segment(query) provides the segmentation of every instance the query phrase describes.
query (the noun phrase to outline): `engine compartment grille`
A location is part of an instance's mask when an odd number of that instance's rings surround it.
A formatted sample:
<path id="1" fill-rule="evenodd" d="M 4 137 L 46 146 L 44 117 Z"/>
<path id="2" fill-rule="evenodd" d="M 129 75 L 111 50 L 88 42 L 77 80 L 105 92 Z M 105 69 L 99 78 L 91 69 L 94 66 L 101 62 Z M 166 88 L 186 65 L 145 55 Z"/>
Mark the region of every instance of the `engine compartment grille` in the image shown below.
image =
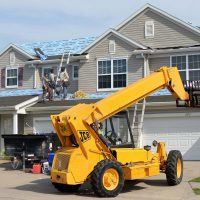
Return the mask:
<path id="1" fill-rule="evenodd" d="M 54 169 L 61 171 L 66 170 L 68 166 L 70 156 L 66 154 L 58 154 L 56 157 L 56 161 L 54 167 Z"/>

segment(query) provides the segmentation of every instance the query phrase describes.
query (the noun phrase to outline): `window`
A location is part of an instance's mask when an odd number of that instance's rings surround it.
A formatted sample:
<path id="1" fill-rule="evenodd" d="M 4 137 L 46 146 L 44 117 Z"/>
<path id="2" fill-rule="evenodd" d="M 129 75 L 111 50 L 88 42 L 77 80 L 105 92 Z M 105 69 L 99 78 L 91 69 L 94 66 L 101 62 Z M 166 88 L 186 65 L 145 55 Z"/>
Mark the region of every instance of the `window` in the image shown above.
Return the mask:
<path id="1" fill-rule="evenodd" d="M 125 59 L 112 59 L 110 60 L 99 60 L 98 63 L 98 89 L 102 90 L 107 89 L 116 89 L 126 87 L 127 83 L 127 60 Z"/>
<path id="2" fill-rule="evenodd" d="M 6 87 L 17 87 L 18 85 L 18 69 L 16 68 L 7 68 L 6 71 Z"/>
<path id="3" fill-rule="evenodd" d="M 110 40 L 109 43 L 109 53 L 115 53 L 115 40 Z"/>
<path id="4" fill-rule="evenodd" d="M 12 50 L 10 53 L 10 65 L 15 65 L 15 54 Z"/>
<path id="5" fill-rule="evenodd" d="M 184 55 L 182 56 L 172 56 L 171 59 L 171 66 L 177 66 L 182 79 L 183 80 L 200 80 L 200 55 Z"/>
<path id="6" fill-rule="evenodd" d="M 177 66 L 178 69 L 181 76 L 182 80 L 186 80 L 186 56 L 173 56 L 172 59 L 172 66 Z"/>
<path id="7" fill-rule="evenodd" d="M 145 24 L 145 37 L 154 37 L 154 22 L 152 21 L 146 21 Z"/>
<path id="8" fill-rule="evenodd" d="M 48 74 L 48 77 L 52 68 L 50 67 L 46 67 L 44 68 L 43 69 L 42 76 L 45 76 L 43 75 Z"/>
<path id="9" fill-rule="evenodd" d="M 78 76 L 79 66 L 74 65 L 73 68 L 73 80 L 77 80 L 78 78 Z"/>

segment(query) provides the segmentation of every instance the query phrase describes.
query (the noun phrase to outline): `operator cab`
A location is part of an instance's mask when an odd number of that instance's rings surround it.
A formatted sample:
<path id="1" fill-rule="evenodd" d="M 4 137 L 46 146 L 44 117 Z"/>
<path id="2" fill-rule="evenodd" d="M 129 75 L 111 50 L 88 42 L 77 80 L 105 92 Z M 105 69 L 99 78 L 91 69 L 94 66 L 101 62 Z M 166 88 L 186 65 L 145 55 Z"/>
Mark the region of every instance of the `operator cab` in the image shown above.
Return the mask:
<path id="1" fill-rule="evenodd" d="M 112 148 L 134 148 L 135 146 L 134 142 L 133 135 L 130 124 L 129 115 L 128 111 L 123 111 L 119 113 L 110 118 L 105 120 L 101 126 L 103 127 L 101 127 L 103 138 L 101 135 L 101 139 L 105 141 L 102 141 L 107 145 Z"/>

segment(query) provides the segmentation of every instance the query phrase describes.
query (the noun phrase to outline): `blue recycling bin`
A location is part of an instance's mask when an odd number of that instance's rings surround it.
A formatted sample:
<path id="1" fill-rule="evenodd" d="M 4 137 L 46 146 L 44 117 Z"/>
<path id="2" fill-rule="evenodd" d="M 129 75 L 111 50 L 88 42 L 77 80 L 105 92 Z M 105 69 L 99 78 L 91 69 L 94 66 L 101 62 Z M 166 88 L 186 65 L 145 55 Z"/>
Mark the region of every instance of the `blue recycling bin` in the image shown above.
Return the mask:
<path id="1" fill-rule="evenodd" d="M 52 165 L 55 153 L 48 153 L 48 157 L 47 158 L 49 165 L 49 167 L 52 167 Z"/>

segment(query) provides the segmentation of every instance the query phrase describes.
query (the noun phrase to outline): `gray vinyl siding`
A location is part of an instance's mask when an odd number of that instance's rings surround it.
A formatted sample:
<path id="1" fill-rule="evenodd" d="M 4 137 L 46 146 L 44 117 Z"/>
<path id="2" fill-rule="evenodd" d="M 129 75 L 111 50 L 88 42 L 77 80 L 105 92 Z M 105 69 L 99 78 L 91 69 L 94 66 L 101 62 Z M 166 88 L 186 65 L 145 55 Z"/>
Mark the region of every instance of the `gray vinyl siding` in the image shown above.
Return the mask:
<path id="1" fill-rule="evenodd" d="M 145 10 L 118 30 L 121 33 L 132 39 L 137 41 L 149 47 L 154 48 L 160 48 L 167 47 L 180 46 L 195 45 L 200 43 L 200 36 L 197 35 L 175 23 L 156 13 L 151 10 Z M 148 20 L 154 21 L 154 38 L 145 38 L 144 32 L 145 30 L 145 21 L 149 21 Z"/>
<path id="2" fill-rule="evenodd" d="M 141 78 L 142 76 L 143 59 L 139 59 L 135 57 L 137 56 L 132 55 L 132 52 L 135 48 L 126 43 L 119 39 L 113 36 L 107 36 L 109 37 L 103 39 L 101 42 L 97 43 L 94 47 L 90 49 L 89 54 L 89 59 L 87 62 L 83 63 L 80 64 L 79 75 L 79 83 L 78 81 L 79 90 L 81 90 L 87 93 L 93 93 L 97 92 L 97 60 L 100 59 L 121 58 L 128 58 L 128 83 L 131 83 Z M 116 47 L 116 51 L 115 54 L 109 54 L 108 48 L 109 40 L 115 40 Z"/>
<path id="3" fill-rule="evenodd" d="M 30 67 L 24 65 L 27 60 L 27 58 L 18 52 L 16 51 L 14 51 L 15 53 L 15 65 L 13 66 L 19 67 L 23 67 L 23 85 L 18 87 L 18 89 L 29 89 L 33 88 L 33 78 L 34 72 L 32 68 L 28 68 Z M 13 51 L 12 48 L 9 49 L 1 55 L 0 60 L 0 78 L 1 76 L 1 69 L 8 67 L 10 62 L 10 51 Z M 6 88 L 2 88 L 0 89 L 4 89 Z M 1 84 L 0 86 L 1 88 Z"/>
<path id="4" fill-rule="evenodd" d="M 170 57 L 159 57 L 157 58 L 150 58 L 149 61 L 150 73 L 154 72 L 154 71 L 159 69 L 160 67 L 165 66 L 170 66 Z"/>

